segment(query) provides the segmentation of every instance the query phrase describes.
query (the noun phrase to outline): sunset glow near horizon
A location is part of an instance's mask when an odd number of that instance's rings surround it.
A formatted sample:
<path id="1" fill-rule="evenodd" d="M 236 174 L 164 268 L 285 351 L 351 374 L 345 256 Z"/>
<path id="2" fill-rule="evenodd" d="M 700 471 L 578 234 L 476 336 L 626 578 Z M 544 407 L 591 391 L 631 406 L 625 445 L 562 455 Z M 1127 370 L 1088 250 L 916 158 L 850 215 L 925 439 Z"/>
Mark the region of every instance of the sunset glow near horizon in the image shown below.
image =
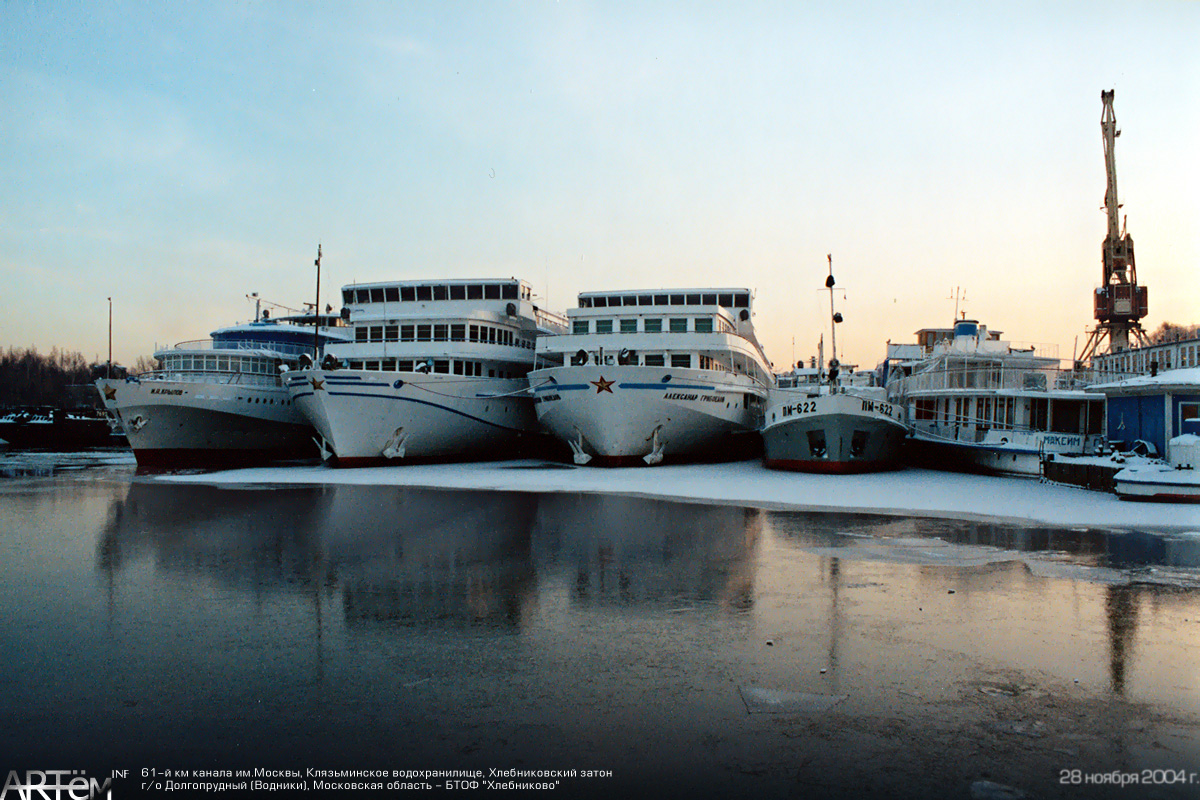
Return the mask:
<path id="1" fill-rule="evenodd" d="M 516 276 L 530 281 L 545 307 L 565 311 L 583 291 L 743 286 L 754 289 L 758 336 L 778 370 L 813 355 L 829 328 L 826 254 L 832 254 L 844 322 L 837 331 L 842 360 L 874 368 L 889 341 L 909 342 L 918 328 L 949 325 L 960 288 L 960 310 L 1017 342 L 1055 344 L 1064 359 L 1085 344 L 1105 233 L 1101 90 L 1116 89 L 1118 190 L 1150 304 L 1144 327 L 1200 322 L 1200 155 L 1200 3 L 586 3 L 565 1 L 516 4 L 59 3 L 11 2 L 0 5 L 0 175 L 0 272 L 11 311 L 0 320 L 0 347 L 77 350 L 90 359 L 107 357 L 108 297 L 112 297 L 114 360 L 125 363 L 254 315 L 249 293 L 296 308 L 314 298 L 316 245 L 323 245 L 321 300 L 339 306 L 339 286 L 358 281 Z"/>

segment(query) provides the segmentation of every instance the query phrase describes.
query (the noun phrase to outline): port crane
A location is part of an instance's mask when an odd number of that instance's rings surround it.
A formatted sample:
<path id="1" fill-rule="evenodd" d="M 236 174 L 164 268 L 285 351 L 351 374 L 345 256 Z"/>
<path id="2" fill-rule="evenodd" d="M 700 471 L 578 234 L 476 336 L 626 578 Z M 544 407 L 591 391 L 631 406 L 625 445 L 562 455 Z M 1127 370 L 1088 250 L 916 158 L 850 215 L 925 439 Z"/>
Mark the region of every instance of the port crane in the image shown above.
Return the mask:
<path id="1" fill-rule="evenodd" d="M 1115 140 L 1119 135 L 1113 105 L 1115 89 L 1101 92 L 1103 108 L 1101 124 L 1104 145 L 1107 179 L 1105 206 L 1107 213 L 1107 235 L 1102 246 L 1103 266 L 1103 284 L 1094 292 L 1094 317 L 1098 323 L 1090 333 L 1081 358 L 1083 362 L 1098 352 L 1107 339 L 1110 353 L 1129 349 L 1132 338 L 1139 345 L 1146 344 L 1146 335 L 1139 321 L 1148 314 L 1147 288 L 1137 283 L 1133 241 L 1121 223 L 1117 187 L 1115 155 Z"/>

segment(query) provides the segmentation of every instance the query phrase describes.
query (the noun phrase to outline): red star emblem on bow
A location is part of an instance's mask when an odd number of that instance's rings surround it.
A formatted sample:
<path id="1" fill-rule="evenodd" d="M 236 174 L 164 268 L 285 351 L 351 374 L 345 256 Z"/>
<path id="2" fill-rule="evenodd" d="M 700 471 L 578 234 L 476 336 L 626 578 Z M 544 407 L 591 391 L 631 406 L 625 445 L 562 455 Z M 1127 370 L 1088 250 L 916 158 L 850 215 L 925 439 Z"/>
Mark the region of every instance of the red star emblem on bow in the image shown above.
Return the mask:
<path id="1" fill-rule="evenodd" d="M 604 392 L 612 393 L 611 386 L 616 382 L 605 380 L 602 375 L 598 381 L 590 382 L 592 385 L 596 386 L 596 390 L 597 394 Z"/>

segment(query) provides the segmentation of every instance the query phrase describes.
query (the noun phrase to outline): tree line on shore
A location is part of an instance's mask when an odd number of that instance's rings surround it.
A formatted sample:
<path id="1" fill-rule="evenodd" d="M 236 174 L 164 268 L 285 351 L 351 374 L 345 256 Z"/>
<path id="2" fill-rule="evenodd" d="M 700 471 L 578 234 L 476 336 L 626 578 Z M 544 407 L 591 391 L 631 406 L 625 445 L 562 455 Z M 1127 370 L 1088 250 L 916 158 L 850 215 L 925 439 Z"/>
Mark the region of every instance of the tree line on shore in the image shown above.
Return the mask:
<path id="1" fill-rule="evenodd" d="M 111 364 L 111 374 L 107 362 L 99 361 L 89 362 L 82 354 L 53 348 L 49 354 L 39 354 L 35 348 L 28 349 L 9 347 L 7 352 L 0 353 L 0 407 L 47 406 L 71 407 L 100 405 L 99 396 L 93 384 L 95 380 L 110 375 L 114 378 L 123 378 L 129 373 L 126 368 L 116 363 Z M 141 369 L 153 369 L 153 362 L 139 357 L 137 367 Z"/>

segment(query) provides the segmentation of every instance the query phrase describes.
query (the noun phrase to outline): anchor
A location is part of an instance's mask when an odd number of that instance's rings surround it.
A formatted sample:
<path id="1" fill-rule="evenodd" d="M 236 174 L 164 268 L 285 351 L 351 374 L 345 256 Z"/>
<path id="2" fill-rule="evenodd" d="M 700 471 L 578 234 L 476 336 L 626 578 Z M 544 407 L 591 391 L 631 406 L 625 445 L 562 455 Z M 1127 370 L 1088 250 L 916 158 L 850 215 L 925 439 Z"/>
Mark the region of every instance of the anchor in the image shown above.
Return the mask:
<path id="1" fill-rule="evenodd" d="M 652 451 L 643 457 L 644 462 L 648 465 L 654 465 L 662 462 L 665 442 L 660 442 L 658 435 L 662 426 L 658 425 L 654 430 L 648 440 L 652 440 Z"/>
<path id="2" fill-rule="evenodd" d="M 394 433 L 385 446 L 382 451 L 382 455 L 388 459 L 397 458 L 403 458 L 405 453 L 407 434 L 403 433 L 403 427 L 396 429 Z"/>
<path id="3" fill-rule="evenodd" d="M 578 440 L 567 440 L 568 445 L 572 448 L 574 463 L 578 465 L 585 465 L 593 458 L 585 452 L 583 448 L 583 437 L 581 432 L 577 428 Z"/>
<path id="4" fill-rule="evenodd" d="M 149 418 L 139 414 L 128 422 L 128 426 L 131 431 L 136 432 L 140 431 L 149 421 Z"/>
<path id="5" fill-rule="evenodd" d="M 313 438 L 313 440 L 319 448 L 319 454 L 322 462 L 328 461 L 331 456 L 335 454 L 332 448 L 328 447 L 326 441 L 323 436 L 318 436 Z"/>

